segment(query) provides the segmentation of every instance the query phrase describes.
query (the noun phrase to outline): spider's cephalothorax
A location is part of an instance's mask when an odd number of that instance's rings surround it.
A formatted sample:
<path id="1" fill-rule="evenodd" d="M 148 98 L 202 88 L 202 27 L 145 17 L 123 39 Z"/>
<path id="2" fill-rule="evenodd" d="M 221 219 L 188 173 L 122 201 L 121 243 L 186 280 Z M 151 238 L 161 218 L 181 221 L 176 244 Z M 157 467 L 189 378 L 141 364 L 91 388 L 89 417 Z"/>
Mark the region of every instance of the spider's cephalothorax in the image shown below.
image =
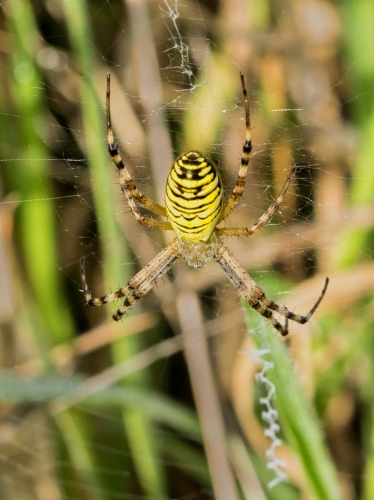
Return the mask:
<path id="1" fill-rule="evenodd" d="M 141 225 L 175 231 L 177 238 L 167 246 L 124 286 L 115 292 L 98 298 L 92 298 L 85 278 L 84 257 L 81 261 L 81 274 L 84 293 L 89 306 L 99 306 L 123 297 L 125 301 L 113 316 L 114 320 L 119 320 L 130 306 L 143 297 L 180 257 L 184 257 L 192 267 L 203 267 L 212 257 L 216 260 L 239 293 L 249 305 L 262 315 L 284 336 L 288 334 L 288 319 L 302 324 L 307 322 L 319 305 L 327 289 L 328 277 L 320 296 L 307 315 L 298 315 L 270 300 L 232 254 L 221 242 L 220 235 L 233 236 L 249 236 L 262 227 L 278 209 L 295 174 L 296 168 L 292 169 L 277 199 L 252 226 L 241 228 L 218 227 L 219 223 L 229 215 L 238 203 L 243 192 L 252 147 L 248 98 L 243 74 L 240 75 L 245 105 L 245 139 L 242 152 L 241 163 L 236 184 L 226 203 L 223 203 L 223 188 L 221 178 L 216 168 L 203 154 L 196 151 L 190 151 L 177 158 L 169 173 L 165 190 L 166 207 L 159 205 L 138 190 L 121 157 L 113 136 L 110 113 L 110 74 L 107 75 L 106 107 L 108 150 L 118 170 L 120 185 L 135 218 Z M 137 203 L 157 215 L 168 219 L 167 221 L 146 217 L 140 213 Z M 286 319 L 283 324 L 274 317 L 274 312 Z"/>

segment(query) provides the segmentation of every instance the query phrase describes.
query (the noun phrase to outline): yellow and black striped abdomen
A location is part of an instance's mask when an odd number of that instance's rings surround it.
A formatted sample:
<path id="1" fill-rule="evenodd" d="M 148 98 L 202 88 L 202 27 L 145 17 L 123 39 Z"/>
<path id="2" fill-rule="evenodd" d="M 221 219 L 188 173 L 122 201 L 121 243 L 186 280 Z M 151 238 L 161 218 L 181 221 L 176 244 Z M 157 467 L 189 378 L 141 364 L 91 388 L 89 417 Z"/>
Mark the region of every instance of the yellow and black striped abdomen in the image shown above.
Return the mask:
<path id="1" fill-rule="evenodd" d="M 166 187 L 166 208 L 169 219 L 178 237 L 183 240 L 194 241 L 208 241 L 217 223 L 222 208 L 223 196 L 223 189 L 221 179 L 215 166 L 201 153 L 194 151 L 190 151 L 179 157 L 175 162 L 168 176 Z"/>

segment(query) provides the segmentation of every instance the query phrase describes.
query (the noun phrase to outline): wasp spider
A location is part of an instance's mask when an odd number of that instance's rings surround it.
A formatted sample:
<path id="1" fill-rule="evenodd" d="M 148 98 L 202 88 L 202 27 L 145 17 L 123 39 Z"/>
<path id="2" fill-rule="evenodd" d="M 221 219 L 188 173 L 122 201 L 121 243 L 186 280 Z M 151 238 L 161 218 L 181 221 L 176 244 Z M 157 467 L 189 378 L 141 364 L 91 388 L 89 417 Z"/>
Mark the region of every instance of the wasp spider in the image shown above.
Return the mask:
<path id="1" fill-rule="evenodd" d="M 117 321 L 122 317 L 130 306 L 147 294 L 153 286 L 172 266 L 181 257 L 185 258 L 190 266 L 197 268 L 204 267 L 211 258 L 216 260 L 239 293 L 253 309 L 268 319 L 278 332 L 284 336 L 288 335 L 288 319 L 303 324 L 308 321 L 319 305 L 326 291 L 328 283 L 328 277 L 320 296 L 307 315 L 303 316 L 292 312 L 268 298 L 228 249 L 222 243 L 220 236 L 249 236 L 259 230 L 278 209 L 295 174 L 296 166 L 292 169 L 277 199 L 251 227 L 238 228 L 218 227 L 221 222 L 230 214 L 238 203 L 243 193 L 252 146 L 248 97 L 244 77 L 241 72 L 240 76 L 245 106 L 245 136 L 237 182 L 225 205 L 223 198 L 223 187 L 219 172 L 212 162 L 203 154 L 197 151 L 188 151 L 177 158 L 168 175 L 165 194 L 166 207 L 161 206 L 139 191 L 121 158 L 118 146 L 114 141 L 111 124 L 110 105 L 110 74 L 107 75 L 106 110 L 108 150 L 118 170 L 120 186 L 135 218 L 141 225 L 166 230 L 174 230 L 177 237 L 168 245 L 124 286 L 115 292 L 98 298 L 92 298 L 87 285 L 83 257 L 81 261 L 81 276 L 85 297 L 89 306 L 100 306 L 120 298 L 125 297 L 122 305 L 112 317 Z M 143 216 L 137 207 L 137 203 L 157 215 L 167 219 L 166 221 Z M 274 316 L 274 311 L 285 318 L 283 325 Z"/>

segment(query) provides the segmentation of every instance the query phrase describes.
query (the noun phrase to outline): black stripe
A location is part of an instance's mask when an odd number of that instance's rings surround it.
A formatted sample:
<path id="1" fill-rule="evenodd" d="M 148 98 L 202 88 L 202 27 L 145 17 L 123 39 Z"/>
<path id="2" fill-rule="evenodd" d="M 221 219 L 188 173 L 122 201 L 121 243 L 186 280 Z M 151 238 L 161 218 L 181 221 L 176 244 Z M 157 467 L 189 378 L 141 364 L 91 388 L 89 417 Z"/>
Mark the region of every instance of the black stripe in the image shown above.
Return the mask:
<path id="1" fill-rule="evenodd" d="M 171 190 L 173 194 L 176 198 L 179 198 L 185 200 L 186 202 L 191 201 L 183 195 L 187 192 L 194 194 L 192 200 L 204 200 L 208 196 L 214 191 L 217 190 L 217 194 L 214 199 L 215 199 L 219 196 L 221 191 L 218 187 L 219 186 L 215 186 L 215 189 L 213 189 L 206 193 L 202 195 L 197 195 L 197 192 L 190 191 L 176 192 L 172 189 Z M 207 204 L 209 204 L 213 202 L 212 200 L 211 202 Z"/>
<path id="2" fill-rule="evenodd" d="M 190 212 L 197 211 L 202 211 L 202 208 L 208 206 L 213 205 L 215 201 L 219 198 L 219 194 L 211 201 L 206 203 L 202 203 L 192 208 L 193 207 L 188 207 L 180 205 L 177 201 L 169 199 L 175 207 L 176 207 L 182 211 L 186 212 L 186 211 Z M 175 197 L 185 200 L 182 196 L 177 196 Z M 201 197 L 201 199 L 205 199 L 205 197 Z M 196 200 L 196 199 L 197 198 L 193 199 Z"/>
<path id="3" fill-rule="evenodd" d="M 213 212 L 211 212 L 206 216 L 205 217 L 199 214 L 200 213 L 193 214 L 190 216 L 186 216 L 182 214 L 181 216 L 177 216 L 173 215 L 173 223 L 176 220 L 182 219 L 183 220 L 190 221 L 196 218 L 200 221 L 203 221 L 212 216 L 214 220 L 215 214 L 218 214 L 221 208 L 220 206 Z M 183 226 L 181 227 L 185 227 L 187 226 Z"/>

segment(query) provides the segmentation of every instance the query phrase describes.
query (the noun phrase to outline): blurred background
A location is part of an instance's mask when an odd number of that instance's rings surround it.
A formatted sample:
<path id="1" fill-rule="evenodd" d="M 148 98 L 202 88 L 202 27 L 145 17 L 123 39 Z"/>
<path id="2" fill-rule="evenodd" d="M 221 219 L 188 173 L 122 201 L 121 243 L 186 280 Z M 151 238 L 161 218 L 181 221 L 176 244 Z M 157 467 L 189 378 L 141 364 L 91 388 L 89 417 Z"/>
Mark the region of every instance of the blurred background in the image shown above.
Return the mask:
<path id="1" fill-rule="evenodd" d="M 0 184 L 0 495 L 3 500 L 222 499 L 372 499 L 374 495 L 374 316 L 373 312 L 374 128 L 374 5 L 372 1 L 282 0 L 183 1 L 173 0 L 8 0 L 1 3 Z M 245 74 L 249 97 L 254 148 L 245 194 L 226 224 L 235 227 L 249 226 L 272 204 L 293 165 L 301 167 L 279 211 L 262 230 L 249 238 L 226 238 L 225 243 L 272 300 L 305 315 L 320 295 L 326 275 L 331 279 L 327 294 L 308 325 L 291 324 L 288 340 L 281 339 L 258 314 L 246 310 L 219 266 L 213 262 L 204 269 L 192 270 L 182 261 L 117 324 L 110 319 L 116 304 L 93 309 L 86 307 L 79 275 L 79 259 L 85 255 L 88 286 L 95 297 L 120 288 L 158 252 L 173 235 L 141 227 L 135 222 L 120 191 L 117 174 L 107 152 L 105 114 L 106 73 L 112 74 L 112 123 L 124 159 L 139 189 L 163 204 L 165 179 L 174 157 L 191 148 L 205 152 L 219 166 L 228 194 L 235 184 L 244 136 L 244 107 L 239 71 Z M 280 427 L 269 441 L 263 398 L 273 386 L 254 377 L 263 368 L 276 386 L 271 405 L 279 411 Z M 265 454 L 273 446 L 282 464 Z M 256 363 L 252 354 L 270 348 Z"/>

